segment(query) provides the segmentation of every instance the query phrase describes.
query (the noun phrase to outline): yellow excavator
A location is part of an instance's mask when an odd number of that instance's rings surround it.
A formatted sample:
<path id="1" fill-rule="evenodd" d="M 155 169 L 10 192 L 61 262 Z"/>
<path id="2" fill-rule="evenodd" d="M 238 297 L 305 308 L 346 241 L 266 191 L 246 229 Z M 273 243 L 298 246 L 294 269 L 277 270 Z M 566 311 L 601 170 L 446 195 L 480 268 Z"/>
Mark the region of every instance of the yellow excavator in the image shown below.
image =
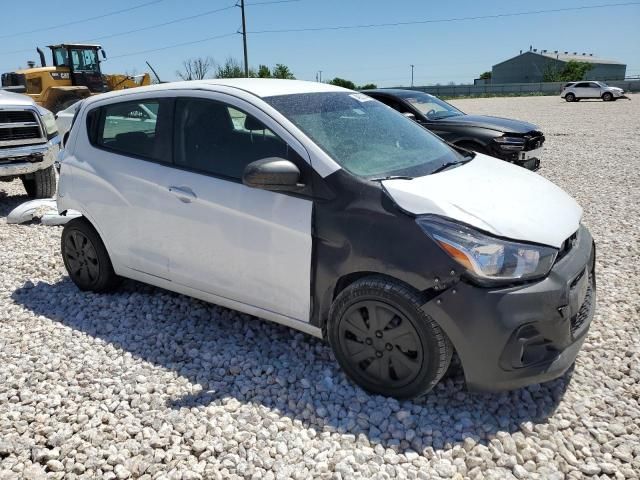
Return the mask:
<path id="1" fill-rule="evenodd" d="M 100 45 L 90 44 L 60 44 L 48 46 L 52 55 L 52 66 L 47 66 L 44 53 L 40 48 L 36 49 L 40 57 L 41 67 L 36 67 L 31 61 L 28 68 L 2 74 L 2 88 L 27 94 L 37 103 L 55 113 L 66 108 L 79 100 L 95 94 L 111 91 L 137 87 L 151 84 L 151 79 L 149 73 L 133 76 L 122 74 L 102 74 L 100 66 L 101 62 L 106 59 L 106 54 Z"/>

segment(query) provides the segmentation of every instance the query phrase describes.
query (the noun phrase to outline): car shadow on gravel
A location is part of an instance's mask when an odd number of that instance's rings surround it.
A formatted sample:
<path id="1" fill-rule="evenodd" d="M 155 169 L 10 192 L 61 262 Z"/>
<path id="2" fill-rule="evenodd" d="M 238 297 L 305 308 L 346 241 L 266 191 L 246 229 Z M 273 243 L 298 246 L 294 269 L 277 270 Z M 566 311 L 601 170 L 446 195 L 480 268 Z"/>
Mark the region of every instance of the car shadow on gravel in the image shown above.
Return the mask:
<path id="1" fill-rule="evenodd" d="M 252 404 L 287 417 L 305 427 L 354 435 L 355 440 L 362 434 L 372 445 L 379 444 L 399 452 L 449 449 L 456 445 L 487 444 L 500 431 L 512 433 L 523 429 L 530 430 L 553 414 L 569 383 L 571 372 L 553 382 L 496 394 L 467 392 L 461 373 L 447 377 L 429 394 L 419 400 L 403 401 L 368 394 L 351 383 L 338 367 L 329 347 L 319 340 L 284 327 L 230 310 L 132 281 L 126 281 L 116 293 L 104 295 L 80 292 L 66 276 L 57 283 L 27 283 L 12 293 L 13 301 L 34 313 L 108 343 L 146 361 L 174 372 L 201 386 L 197 393 L 174 398 L 159 392 L 168 408 L 177 409 L 227 404 L 236 400 L 242 404 Z"/>

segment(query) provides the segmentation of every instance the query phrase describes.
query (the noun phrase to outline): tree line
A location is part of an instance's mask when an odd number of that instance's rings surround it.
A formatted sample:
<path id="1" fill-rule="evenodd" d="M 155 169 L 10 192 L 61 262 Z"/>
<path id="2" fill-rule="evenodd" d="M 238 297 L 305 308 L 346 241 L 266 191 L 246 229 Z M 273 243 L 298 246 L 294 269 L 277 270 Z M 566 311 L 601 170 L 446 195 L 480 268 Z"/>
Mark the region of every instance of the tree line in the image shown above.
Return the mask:
<path id="1" fill-rule="evenodd" d="M 183 80 L 200 80 L 210 78 L 245 78 L 245 72 L 243 66 L 236 58 L 228 57 L 224 63 L 219 64 L 211 57 L 197 57 L 184 60 L 182 64 L 182 69 L 176 71 L 176 75 Z M 270 67 L 261 63 L 257 68 L 249 67 L 249 78 L 255 78 L 297 79 L 289 67 L 285 64 L 277 63 L 274 67 Z M 375 84 L 369 83 L 364 85 L 358 86 L 352 81 L 338 77 L 336 77 L 326 83 L 354 90 L 377 88 Z"/>

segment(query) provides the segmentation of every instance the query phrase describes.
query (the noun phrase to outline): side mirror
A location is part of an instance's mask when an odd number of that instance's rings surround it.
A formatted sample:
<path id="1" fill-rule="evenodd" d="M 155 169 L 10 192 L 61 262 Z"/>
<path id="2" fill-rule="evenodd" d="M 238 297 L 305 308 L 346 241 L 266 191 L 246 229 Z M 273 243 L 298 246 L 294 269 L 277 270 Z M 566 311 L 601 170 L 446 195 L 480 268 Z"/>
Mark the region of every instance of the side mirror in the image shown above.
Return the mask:
<path id="1" fill-rule="evenodd" d="M 297 166 L 290 161 L 276 157 L 271 157 L 252 162 L 245 167 L 242 179 L 244 185 L 254 188 L 276 191 L 294 191 L 302 189 L 304 185 L 299 183 L 300 177 L 300 172 Z"/>
<path id="2" fill-rule="evenodd" d="M 70 131 L 71 130 L 67 130 L 64 134 L 62 140 L 62 147 L 64 148 L 66 145 L 69 137 Z"/>
<path id="3" fill-rule="evenodd" d="M 407 118 L 411 120 L 416 121 L 416 117 L 413 113 L 409 112 L 406 112 L 402 114 Z"/>
<path id="4" fill-rule="evenodd" d="M 100 50 L 102 55 L 102 56 L 105 61 L 107 58 L 106 52 L 102 49 Z"/>

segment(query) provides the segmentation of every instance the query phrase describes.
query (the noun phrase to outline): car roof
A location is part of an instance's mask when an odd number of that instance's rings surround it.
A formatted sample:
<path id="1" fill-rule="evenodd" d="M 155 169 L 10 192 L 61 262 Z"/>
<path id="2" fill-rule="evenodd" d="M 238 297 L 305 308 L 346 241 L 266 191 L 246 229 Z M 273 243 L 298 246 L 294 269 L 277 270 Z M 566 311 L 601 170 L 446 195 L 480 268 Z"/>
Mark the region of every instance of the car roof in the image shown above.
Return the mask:
<path id="1" fill-rule="evenodd" d="M 351 90 L 325 83 L 295 80 L 248 78 L 236 78 L 234 79 L 216 79 L 173 82 L 110 92 L 93 96 L 87 99 L 87 103 L 134 93 L 157 92 L 188 89 L 220 91 L 220 87 L 242 90 L 261 98 L 281 95 L 323 92 L 351 92 Z"/>
<path id="2" fill-rule="evenodd" d="M 380 89 L 374 89 L 362 90 L 361 92 L 366 94 L 370 93 L 374 93 L 387 94 L 397 96 L 404 96 L 408 94 L 415 94 L 417 93 L 431 95 L 427 93 L 419 90 L 404 89 L 392 88 L 384 88 Z"/>

